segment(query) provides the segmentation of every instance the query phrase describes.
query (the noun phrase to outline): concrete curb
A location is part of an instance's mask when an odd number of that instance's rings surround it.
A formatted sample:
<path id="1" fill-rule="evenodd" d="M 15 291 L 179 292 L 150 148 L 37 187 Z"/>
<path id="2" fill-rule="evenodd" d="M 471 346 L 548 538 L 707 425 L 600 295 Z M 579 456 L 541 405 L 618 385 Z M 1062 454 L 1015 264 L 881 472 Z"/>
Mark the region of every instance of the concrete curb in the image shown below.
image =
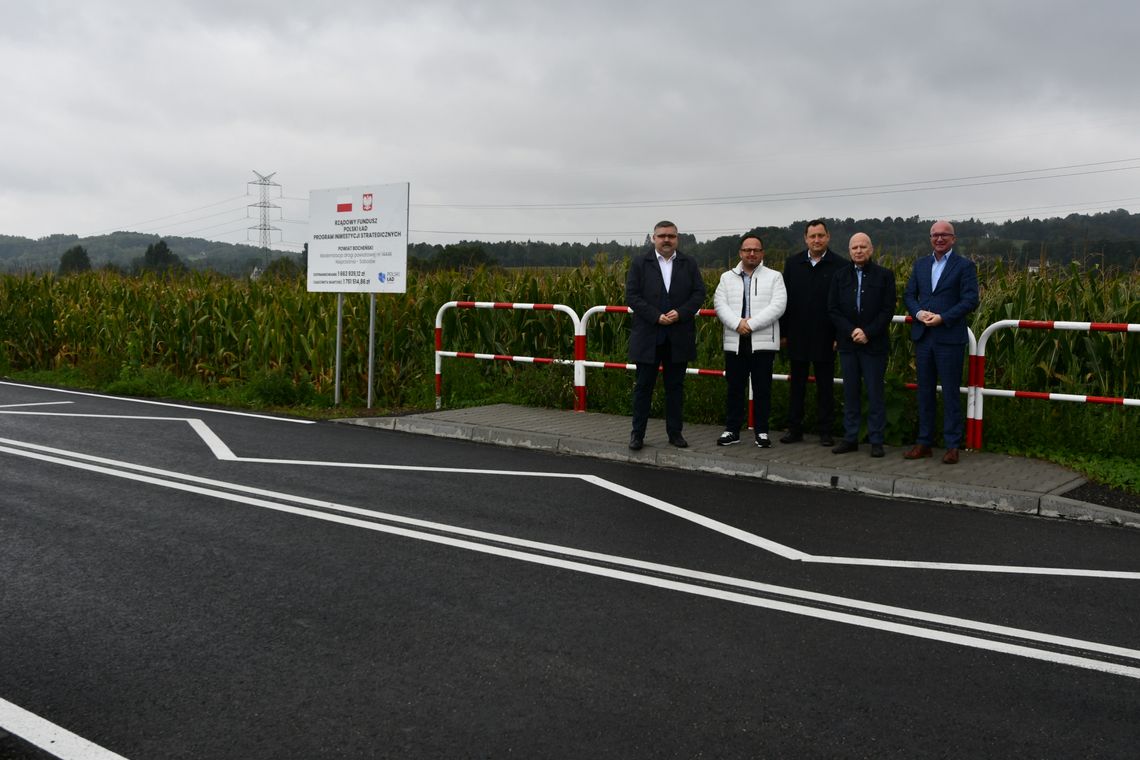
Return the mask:
<path id="1" fill-rule="evenodd" d="M 690 449 L 650 446 L 636 452 L 630 451 L 625 443 L 488 425 L 480 423 L 433 419 L 428 416 L 410 415 L 405 417 L 340 419 L 335 422 L 415 434 L 551 452 L 560 454 L 767 480 L 775 483 L 850 491 L 878 496 L 938 502 L 1011 513 L 1100 523 L 1140 529 L 1140 514 L 1075 500 L 1052 493 L 1043 493 L 870 472 L 821 468 L 780 461 L 768 461 L 730 456 Z M 1086 481 L 1076 475 L 1072 481 L 1055 490 L 1070 490 Z"/>
<path id="2" fill-rule="evenodd" d="M 1099 505 L 1095 505 L 1052 494 L 1041 496 L 1041 501 L 1039 514 L 1046 517 L 1107 523 L 1124 527 L 1140 529 L 1140 514 Z"/>

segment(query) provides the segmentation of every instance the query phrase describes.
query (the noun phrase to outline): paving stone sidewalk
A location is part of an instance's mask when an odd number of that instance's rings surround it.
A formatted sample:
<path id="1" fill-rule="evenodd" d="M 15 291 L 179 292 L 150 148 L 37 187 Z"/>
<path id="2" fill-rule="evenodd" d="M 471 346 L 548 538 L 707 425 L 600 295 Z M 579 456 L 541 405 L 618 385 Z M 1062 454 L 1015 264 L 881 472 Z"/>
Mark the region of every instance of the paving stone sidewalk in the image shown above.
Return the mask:
<path id="1" fill-rule="evenodd" d="M 443 410 L 406 416 L 342 419 L 336 421 L 405 432 L 550 451 L 565 454 L 765 479 L 775 482 L 856 491 L 878 495 L 934 501 L 1027 514 L 1101 522 L 1140 528 L 1140 514 L 1066 498 L 1063 494 L 1085 483 L 1083 476 L 1050 462 L 985 452 L 963 451 L 959 465 L 943 465 L 938 448 L 931 459 L 908 461 L 903 458 L 903 448 L 887 446 L 884 458 L 870 458 L 870 446 L 862 444 L 857 452 L 835 455 L 810 434 L 799 444 L 780 444 L 776 432 L 771 449 L 759 449 L 747 434 L 739 444 L 721 448 L 714 444 L 721 430 L 720 426 L 687 424 L 683 433 L 691 446 L 680 450 L 668 444 L 662 420 L 651 419 L 642 451 L 628 450 L 630 420 L 625 416 L 498 404 L 479 407 Z"/>

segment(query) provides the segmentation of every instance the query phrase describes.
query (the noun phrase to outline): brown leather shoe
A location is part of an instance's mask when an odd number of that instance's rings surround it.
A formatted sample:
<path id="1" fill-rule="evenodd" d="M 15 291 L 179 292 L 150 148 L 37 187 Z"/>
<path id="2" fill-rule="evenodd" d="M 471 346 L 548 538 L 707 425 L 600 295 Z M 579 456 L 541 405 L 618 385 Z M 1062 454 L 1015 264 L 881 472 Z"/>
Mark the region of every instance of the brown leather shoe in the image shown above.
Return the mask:
<path id="1" fill-rule="evenodd" d="M 932 456 L 932 450 L 929 445 L 917 444 L 904 453 L 904 459 L 913 460 Z"/>
<path id="2" fill-rule="evenodd" d="M 955 464 L 959 462 L 959 450 L 956 448 L 951 448 L 947 450 L 942 458 L 942 462 L 945 464 Z"/>

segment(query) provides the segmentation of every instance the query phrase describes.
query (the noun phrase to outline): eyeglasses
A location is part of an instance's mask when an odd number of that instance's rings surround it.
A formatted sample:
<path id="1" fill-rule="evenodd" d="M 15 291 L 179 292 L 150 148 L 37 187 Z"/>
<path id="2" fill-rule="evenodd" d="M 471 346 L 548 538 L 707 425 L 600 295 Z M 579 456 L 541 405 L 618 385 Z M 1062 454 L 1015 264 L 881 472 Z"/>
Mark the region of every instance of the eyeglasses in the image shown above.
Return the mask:
<path id="1" fill-rule="evenodd" d="M 741 248 L 740 251 L 742 253 L 749 253 L 754 254 L 759 253 L 763 253 L 763 248 Z"/>
<path id="2" fill-rule="evenodd" d="M 931 239 L 946 238 L 953 238 L 955 234 L 951 233 L 931 233 L 930 236 Z"/>
<path id="3" fill-rule="evenodd" d="M 665 234 L 659 233 L 654 236 L 658 238 L 670 239 L 674 239 L 679 236 L 676 234 Z"/>

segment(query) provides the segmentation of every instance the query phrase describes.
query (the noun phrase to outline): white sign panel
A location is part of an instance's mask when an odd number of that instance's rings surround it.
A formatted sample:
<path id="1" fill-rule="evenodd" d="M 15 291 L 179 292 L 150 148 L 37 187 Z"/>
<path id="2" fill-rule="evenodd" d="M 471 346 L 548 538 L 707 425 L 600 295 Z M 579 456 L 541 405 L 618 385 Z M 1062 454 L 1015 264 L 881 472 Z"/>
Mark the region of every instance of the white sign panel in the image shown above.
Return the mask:
<path id="1" fill-rule="evenodd" d="M 339 292 L 402 293 L 406 291 L 409 190 L 408 182 L 310 191 L 308 270 L 307 290 L 311 292 Z"/>

